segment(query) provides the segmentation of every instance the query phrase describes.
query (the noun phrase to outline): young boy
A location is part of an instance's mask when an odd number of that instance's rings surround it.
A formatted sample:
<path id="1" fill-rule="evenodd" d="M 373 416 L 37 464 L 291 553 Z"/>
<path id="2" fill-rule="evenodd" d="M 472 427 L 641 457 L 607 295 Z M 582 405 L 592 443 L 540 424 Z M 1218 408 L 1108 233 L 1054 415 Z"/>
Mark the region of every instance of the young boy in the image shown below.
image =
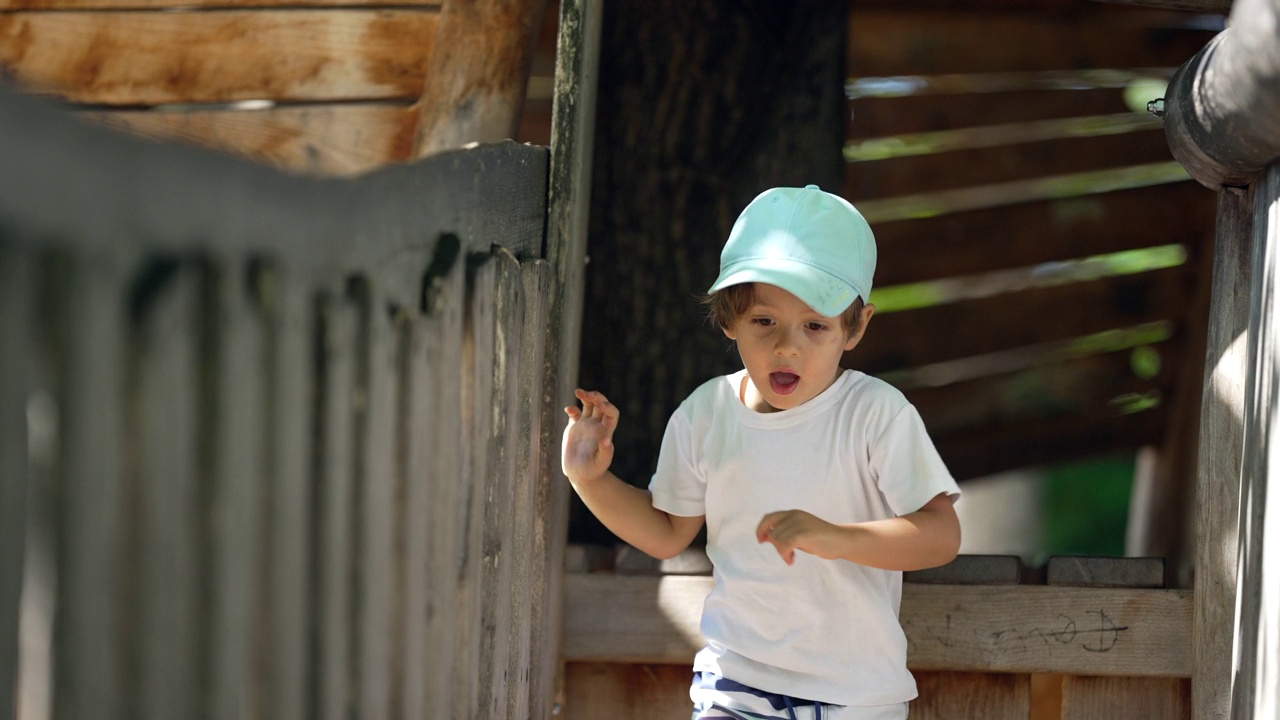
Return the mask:
<path id="1" fill-rule="evenodd" d="M 668 423 L 655 473 L 647 491 L 626 484 L 609 472 L 619 411 L 600 392 L 576 391 L 583 408 L 570 407 L 563 442 L 563 470 L 589 509 L 620 538 L 654 557 L 669 558 L 686 549 L 706 521 L 708 554 L 714 565 L 714 587 L 705 601 L 701 628 L 707 644 L 694 659 L 694 718 L 827 718 L 831 720 L 901 720 L 917 690 L 906 665 L 906 640 L 898 620 L 903 571 L 946 564 L 957 554 L 961 529 L 952 506 L 960 491 L 938 456 L 914 407 L 896 389 L 877 379 L 839 367 L 840 357 L 863 339 L 875 307 L 867 303 L 877 254 L 871 229 L 851 203 L 812 186 L 767 190 L 743 209 L 721 254 L 721 273 L 707 296 L 712 318 L 737 346 L 745 370 L 704 383 L 681 404 Z"/>

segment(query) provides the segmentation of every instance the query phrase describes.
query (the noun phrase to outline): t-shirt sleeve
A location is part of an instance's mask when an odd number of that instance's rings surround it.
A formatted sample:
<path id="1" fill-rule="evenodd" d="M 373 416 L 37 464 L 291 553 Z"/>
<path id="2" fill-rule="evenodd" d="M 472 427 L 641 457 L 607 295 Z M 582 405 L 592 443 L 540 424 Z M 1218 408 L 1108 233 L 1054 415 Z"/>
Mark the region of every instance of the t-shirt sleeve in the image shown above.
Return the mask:
<path id="1" fill-rule="evenodd" d="M 877 482 L 891 509 L 898 515 L 904 515 L 918 510 L 940 493 L 947 493 L 954 501 L 960 494 L 959 487 L 945 466 L 927 433 L 922 419 L 914 406 L 908 403 L 896 414 L 870 448 L 870 461 L 876 472 Z"/>
<path id="2" fill-rule="evenodd" d="M 649 485 L 654 507 L 672 515 L 687 517 L 705 516 L 705 501 L 706 483 L 704 475 L 699 471 L 692 450 L 692 431 L 688 419 L 678 410 L 668 421 L 661 446 L 656 470 Z"/>

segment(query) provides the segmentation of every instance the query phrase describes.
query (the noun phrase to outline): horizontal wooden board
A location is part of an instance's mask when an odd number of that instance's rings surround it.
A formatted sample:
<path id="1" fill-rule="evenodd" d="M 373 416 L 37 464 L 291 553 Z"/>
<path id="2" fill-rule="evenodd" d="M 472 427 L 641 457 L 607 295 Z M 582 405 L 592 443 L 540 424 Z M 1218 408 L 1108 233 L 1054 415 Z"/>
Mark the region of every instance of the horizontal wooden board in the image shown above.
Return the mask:
<path id="1" fill-rule="evenodd" d="M 1172 159 L 1162 128 L 1156 128 L 1119 135 L 1071 138 L 963 150 L 882 160 L 846 163 L 844 196 L 856 203 L 861 199 L 883 198 L 1027 179 L 1168 161 Z"/>
<path id="2" fill-rule="evenodd" d="M 82 114 L 87 118 L 120 129 L 156 139 L 183 141 L 244 156 L 289 171 L 318 175 L 345 176 L 363 173 L 394 162 L 408 161 L 417 114 L 407 105 L 385 104 L 340 104 L 334 105 L 278 107 L 260 110 L 142 111 L 102 111 Z"/>
<path id="3" fill-rule="evenodd" d="M 928 95 L 884 98 L 866 97 L 847 101 L 848 119 L 847 136 L 852 139 L 874 138 L 910 133 L 933 132 L 962 128 L 1091 115 L 1102 115 L 1127 111 L 1123 90 L 1111 88 L 1083 90 L 1048 90 L 992 93 L 977 95 Z"/>
<path id="4" fill-rule="evenodd" d="M 262 8 L 291 7 L 413 7 L 417 6 L 440 8 L 443 0 L 0 0 L 0 10 L 47 10 L 70 11 L 79 10 L 144 9 L 148 10 L 173 9 L 188 11 L 249 7 Z"/>
<path id="5" fill-rule="evenodd" d="M 1216 194 L 1191 181 L 955 213 L 926 218 L 872 224 L 879 249 L 875 282 L 880 287 L 1020 267 L 1148 247 L 1155 244 L 1178 243 L 1194 248 L 1209 248 L 1212 241 Z"/>
<path id="6" fill-rule="evenodd" d="M 1168 420 L 1167 410 L 1159 407 L 1134 414 L 1111 416 L 1081 415 L 998 428 L 984 428 L 976 431 L 933 437 L 935 446 L 951 474 L 962 481 L 1015 469 L 1048 466 L 1122 454 L 1130 456 L 1141 447 L 1159 443 L 1164 437 Z"/>
<path id="7" fill-rule="evenodd" d="M 890 370 L 919 367 L 927 364 L 1083 336 L 1111 329 L 1182 317 L 1191 288 L 1188 268 L 1181 266 L 1155 271 L 1036 289 L 873 317 L 863 341 L 844 358 L 844 365 L 873 374 Z"/>
<path id="8" fill-rule="evenodd" d="M 611 720 L 688 720 L 692 707 L 689 695 L 692 673 L 689 667 L 665 664 L 634 665 L 611 663 L 568 663 L 565 667 L 565 686 L 566 698 L 562 713 L 556 716 L 570 720 L 594 720 L 604 718 Z"/>
<path id="9" fill-rule="evenodd" d="M 951 720 L 955 718 L 981 718 L 985 720 L 1027 720 L 1031 711 L 1030 676 L 1024 674 L 953 672 L 916 672 L 915 677 L 919 694 L 910 704 L 910 720 Z"/>
<path id="10" fill-rule="evenodd" d="M 980 586 L 904 584 L 900 618 L 908 639 L 908 664 L 912 669 L 1018 673 L 1051 672 L 1113 676 L 1189 677 L 1192 593 L 1183 590 L 1107 589 L 1030 586 Z M 688 663 L 703 641 L 698 630 L 703 601 L 712 585 L 711 577 L 664 576 L 566 575 L 564 654 L 569 662 Z"/>
<path id="11" fill-rule="evenodd" d="M 934 74 L 964 72 L 1021 71 L 1096 68 L 1177 67 L 1199 51 L 1215 33 L 1211 31 L 1176 26 L 1155 15 L 1164 27 L 1150 25 L 1153 16 L 1100 5 L 1073 12 L 985 12 L 932 10 L 905 12 L 900 10 L 856 9 L 849 16 L 848 71 L 857 76 Z"/>
<path id="12" fill-rule="evenodd" d="M 1191 681 L 1183 678 L 1133 678 L 1073 676 L 1063 679 L 1062 696 L 1063 708 L 1061 720 L 1188 720 L 1192 717 L 1191 704 Z"/>
<path id="13" fill-rule="evenodd" d="M 1060 556 L 1050 558 L 1047 567 L 1047 583 L 1054 585 L 1101 587 L 1163 587 L 1165 583 L 1165 558 L 1149 557 L 1098 557 Z"/>
<path id="14" fill-rule="evenodd" d="M 208 12 L 17 12 L 0 15 L 0 61 L 20 82 L 80 103 L 115 105 L 145 105 L 252 100 L 348 100 L 419 97 L 435 38 L 439 13 L 434 10 L 343 10 L 276 10 Z"/>

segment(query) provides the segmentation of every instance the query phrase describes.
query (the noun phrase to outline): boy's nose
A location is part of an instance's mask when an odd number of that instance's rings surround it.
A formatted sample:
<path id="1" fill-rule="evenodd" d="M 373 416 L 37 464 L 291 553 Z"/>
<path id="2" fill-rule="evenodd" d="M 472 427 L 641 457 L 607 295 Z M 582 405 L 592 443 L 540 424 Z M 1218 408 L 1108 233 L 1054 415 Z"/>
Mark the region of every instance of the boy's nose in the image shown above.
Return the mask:
<path id="1" fill-rule="evenodd" d="M 775 353 L 779 355 L 795 356 L 798 352 L 798 340 L 796 336 L 797 330 L 791 329 L 780 329 L 775 346 Z"/>

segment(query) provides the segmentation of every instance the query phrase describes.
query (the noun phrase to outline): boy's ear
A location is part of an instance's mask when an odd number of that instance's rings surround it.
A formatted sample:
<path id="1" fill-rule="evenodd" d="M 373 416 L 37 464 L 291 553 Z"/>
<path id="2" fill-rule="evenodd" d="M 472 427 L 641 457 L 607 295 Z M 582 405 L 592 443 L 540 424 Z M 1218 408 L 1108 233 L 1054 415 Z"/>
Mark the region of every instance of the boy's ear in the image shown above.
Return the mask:
<path id="1" fill-rule="evenodd" d="M 866 303 L 859 313 L 859 321 L 857 329 L 849 335 L 844 348 L 846 352 L 851 350 L 859 344 L 865 333 L 871 319 L 874 314 L 875 308 L 874 304 Z"/>
<path id="2" fill-rule="evenodd" d="M 736 334 L 731 327 L 725 327 L 721 328 L 727 338 L 731 340 L 736 341 Z"/>

